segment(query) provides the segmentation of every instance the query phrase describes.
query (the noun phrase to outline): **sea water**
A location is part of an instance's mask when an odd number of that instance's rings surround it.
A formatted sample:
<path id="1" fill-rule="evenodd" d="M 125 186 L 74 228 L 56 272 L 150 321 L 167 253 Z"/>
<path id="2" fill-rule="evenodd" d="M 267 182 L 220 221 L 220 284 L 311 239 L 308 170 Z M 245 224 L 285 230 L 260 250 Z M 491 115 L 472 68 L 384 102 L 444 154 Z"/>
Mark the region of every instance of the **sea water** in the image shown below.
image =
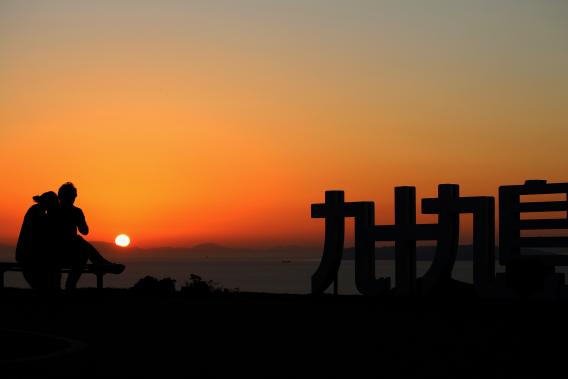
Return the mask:
<path id="1" fill-rule="evenodd" d="M 241 291 L 276 293 L 305 294 L 310 293 L 310 279 L 320 263 L 320 259 L 300 259 L 288 261 L 272 258 L 209 258 L 205 259 L 192 259 L 181 262 L 128 262 L 125 271 L 119 275 L 107 274 L 104 279 L 104 287 L 125 288 L 130 288 L 140 279 L 149 275 L 159 279 L 168 278 L 176 280 L 176 285 L 179 290 L 189 279 L 191 274 L 199 275 L 203 280 L 215 282 L 218 286 L 232 290 L 237 289 Z M 340 294 L 359 294 L 355 287 L 354 266 L 354 260 L 344 260 L 341 264 L 338 277 L 338 288 Z M 455 279 L 469 283 L 473 283 L 473 267 L 471 261 L 456 261 L 452 275 Z M 394 261 L 386 260 L 376 260 L 376 277 L 391 277 L 391 283 L 394 283 Z M 6 286 L 24 288 L 28 287 L 20 273 L 8 272 L 6 276 Z M 93 287 L 97 284 L 94 275 L 86 274 L 81 277 L 78 287 Z M 431 265 L 430 261 L 417 261 L 417 275 L 420 276 L 426 272 Z M 503 268 L 497 264 L 497 272 L 502 272 Z"/>

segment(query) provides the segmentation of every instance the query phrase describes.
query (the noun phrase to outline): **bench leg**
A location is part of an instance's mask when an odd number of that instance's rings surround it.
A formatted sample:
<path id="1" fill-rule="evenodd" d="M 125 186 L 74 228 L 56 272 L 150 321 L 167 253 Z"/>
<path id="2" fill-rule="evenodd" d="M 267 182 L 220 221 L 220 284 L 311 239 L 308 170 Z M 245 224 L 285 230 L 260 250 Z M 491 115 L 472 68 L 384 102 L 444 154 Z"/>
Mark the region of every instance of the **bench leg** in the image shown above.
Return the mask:
<path id="1" fill-rule="evenodd" d="M 96 275 L 97 281 L 97 289 L 103 289 L 103 280 L 104 274 L 98 274 Z"/>

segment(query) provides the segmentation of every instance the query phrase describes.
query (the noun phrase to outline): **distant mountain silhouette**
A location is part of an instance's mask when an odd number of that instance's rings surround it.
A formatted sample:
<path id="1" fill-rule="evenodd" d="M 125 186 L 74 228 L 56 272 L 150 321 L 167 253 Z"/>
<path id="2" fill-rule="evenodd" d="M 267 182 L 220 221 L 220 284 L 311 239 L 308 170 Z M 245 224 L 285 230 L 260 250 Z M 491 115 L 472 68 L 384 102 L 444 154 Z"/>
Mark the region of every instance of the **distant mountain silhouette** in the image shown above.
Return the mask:
<path id="1" fill-rule="evenodd" d="M 416 253 L 416 257 L 418 261 L 428 261 L 432 260 L 436 252 L 436 246 L 417 246 Z M 395 255 L 395 247 L 377 247 L 375 250 L 375 258 L 378 260 L 393 260 Z M 473 259 L 473 245 L 460 245 L 458 249 L 457 260 L 469 261 Z M 345 249 L 343 257 L 346 259 L 350 260 L 354 259 L 355 249 L 353 247 Z"/>
<path id="2" fill-rule="evenodd" d="M 119 247 L 112 243 L 99 241 L 92 243 L 103 255 L 112 261 L 122 262 L 145 261 L 181 261 L 189 259 L 206 258 L 259 258 L 294 259 L 321 259 L 322 247 L 310 247 L 293 245 L 264 248 L 252 247 L 229 247 L 214 243 L 203 243 L 188 247 L 168 247 L 142 248 L 134 246 L 126 248 Z M 417 261 L 429 261 L 433 259 L 435 252 L 435 246 L 417 246 Z M 394 260 L 394 247 L 379 247 L 375 249 L 376 260 Z M 15 247 L 7 244 L 0 244 L 0 261 L 14 261 Z M 459 245 L 457 259 L 461 261 L 472 260 L 473 252 L 473 245 Z M 354 260 L 354 247 L 345 248 L 343 258 L 347 260 Z M 537 249 L 526 249 L 533 255 L 551 254 Z M 498 256 L 498 248 L 495 255 Z"/>
<path id="3" fill-rule="evenodd" d="M 219 244 L 213 243 L 201 243 L 190 248 L 194 251 L 215 253 L 218 252 L 229 251 L 233 250 L 232 248 L 224 246 Z"/>
<path id="4" fill-rule="evenodd" d="M 317 247 L 291 246 L 280 246 L 264 248 L 252 247 L 230 247 L 214 243 L 203 243 L 188 247 L 167 247 L 145 248 L 134 247 L 122 248 L 111 243 L 103 242 L 91 242 L 102 254 L 118 261 L 178 261 L 187 259 L 204 258 L 273 258 L 284 259 L 317 258 L 321 257 L 321 248 Z"/>
<path id="5" fill-rule="evenodd" d="M 431 261 L 434 257 L 436 250 L 436 246 L 417 246 L 416 255 L 417 261 Z M 375 249 L 375 256 L 376 260 L 394 260 L 395 251 L 394 247 L 379 247 Z M 460 261 L 473 261 L 473 245 L 460 245 L 458 248 L 458 253 L 456 259 Z M 523 249 L 523 253 L 529 255 L 550 255 L 551 251 L 545 251 L 537 249 L 530 249 Z M 343 257 L 345 259 L 350 260 L 354 259 L 354 247 L 345 249 Z M 495 252 L 496 260 L 499 255 L 499 250 L 496 246 Z"/>

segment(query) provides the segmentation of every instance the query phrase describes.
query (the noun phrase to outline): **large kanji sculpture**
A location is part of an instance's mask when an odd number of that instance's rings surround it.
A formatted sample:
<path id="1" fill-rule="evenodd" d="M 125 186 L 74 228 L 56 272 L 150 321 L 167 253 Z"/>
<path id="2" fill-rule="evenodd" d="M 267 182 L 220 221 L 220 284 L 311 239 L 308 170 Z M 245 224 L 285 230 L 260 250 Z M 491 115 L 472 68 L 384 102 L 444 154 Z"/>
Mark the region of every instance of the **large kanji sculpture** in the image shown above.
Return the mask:
<path id="1" fill-rule="evenodd" d="M 395 225 L 374 225 L 374 202 L 345 202 L 343 191 L 326 191 L 325 204 L 312 204 L 312 218 L 325 218 L 325 242 L 322 260 L 316 272 L 312 277 L 312 293 L 323 293 L 336 279 L 344 248 L 344 239 L 345 217 L 355 217 L 355 280 L 358 291 L 367 295 L 378 295 L 390 289 L 390 278 L 375 278 L 375 241 L 395 241 L 395 255 L 396 291 L 403 294 L 429 293 L 450 280 L 457 253 L 459 237 L 459 213 L 473 213 L 474 223 L 474 283 L 477 290 L 482 292 L 491 285 L 495 277 L 494 256 L 494 199 L 490 197 L 459 197 L 459 185 L 449 184 L 438 185 L 438 198 L 423 199 L 422 204 L 423 214 L 438 214 L 438 222 L 434 224 L 416 224 L 416 199 L 414 187 L 395 187 Z M 422 240 L 434 240 L 437 244 L 435 257 L 430 268 L 422 278 L 418 290 L 416 274 L 416 242 Z"/>
<path id="2" fill-rule="evenodd" d="M 506 267 L 505 273 L 495 275 L 495 198 L 486 196 L 470 197 L 459 197 L 459 185 L 449 184 L 438 185 L 438 198 L 422 198 L 422 214 L 438 214 L 438 222 L 434 224 L 416 224 L 416 200 L 414 187 L 395 187 L 395 225 L 375 225 L 375 211 L 373 202 L 345 202 L 343 191 L 326 191 L 324 204 L 312 204 L 312 218 L 325 218 L 325 242 L 322 260 L 312 279 L 312 293 L 322 293 L 336 280 L 344 249 L 345 217 L 355 218 L 355 278 L 357 289 L 364 295 L 380 295 L 391 288 L 390 278 L 377 278 L 375 272 L 375 241 L 395 241 L 395 268 L 396 278 L 395 289 L 397 294 L 429 294 L 450 281 L 457 254 L 459 235 L 459 215 L 463 213 L 473 213 L 473 266 L 474 286 L 478 294 L 485 297 L 558 297 L 566 289 L 564 274 L 556 273 L 556 266 L 568 266 L 568 256 L 560 254 L 526 251 L 527 248 L 568 248 L 568 236 L 524 236 L 523 231 L 555 230 L 568 229 L 568 183 L 548 183 L 543 180 L 530 180 L 521 185 L 500 186 L 499 191 L 499 210 L 500 264 Z M 417 281 L 416 274 L 416 241 L 436 240 L 436 253 L 427 272 Z M 565 200 L 532 202 L 521 201 L 523 195 L 545 195 L 562 194 Z M 523 218 L 522 213 L 565 212 L 564 216 L 559 218 Z"/>

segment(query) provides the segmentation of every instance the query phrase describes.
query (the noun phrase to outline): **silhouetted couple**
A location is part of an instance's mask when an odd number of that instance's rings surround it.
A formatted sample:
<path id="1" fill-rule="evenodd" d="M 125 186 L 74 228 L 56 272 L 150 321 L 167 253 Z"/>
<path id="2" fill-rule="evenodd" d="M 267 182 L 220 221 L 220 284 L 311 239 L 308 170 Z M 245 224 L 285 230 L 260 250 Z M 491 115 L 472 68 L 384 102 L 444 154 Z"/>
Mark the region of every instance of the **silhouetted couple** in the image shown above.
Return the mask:
<path id="1" fill-rule="evenodd" d="M 16 261 L 22 265 L 24 277 L 33 289 L 56 290 L 60 288 L 61 278 L 61 268 L 70 268 L 65 287 L 68 290 L 74 290 L 88 260 L 95 264 L 113 265 L 111 271 L 117 273 L 124 271 L 124 265 L 114 264 L 107 260 L 88 242 L 77 233 L 88 235 L 89 229 L 83 211 L 74 205 L 77 195 L 77 191 L 73 184 L 68 182 L 61 186 L 57 194 L 51 191 L 32 197 L 36 204 L 29 208 L 24 218 L 16 249 Z"/>

